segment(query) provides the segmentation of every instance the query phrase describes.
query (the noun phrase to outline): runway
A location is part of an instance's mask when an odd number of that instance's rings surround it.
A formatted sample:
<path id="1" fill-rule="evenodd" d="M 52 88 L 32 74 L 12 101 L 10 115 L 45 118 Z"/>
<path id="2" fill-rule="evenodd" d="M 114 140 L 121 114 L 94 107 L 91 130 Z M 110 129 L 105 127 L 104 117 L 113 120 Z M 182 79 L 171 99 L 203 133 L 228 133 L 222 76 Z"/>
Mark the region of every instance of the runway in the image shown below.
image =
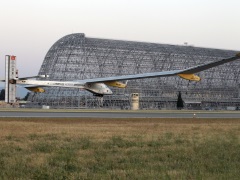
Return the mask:
<path id="1" fill-rule="evenodd" d="M 165 112 L 157 111 L 104 111 L 100 112 L 92 111 L 76 111 L 72 112 L 66 111 L 67 112 L 53 111 L 41 111 L 37 112 L 31 111 L 0 111 L 0 117 L 59 117 L 63 118 L 76 117 L 82 118 L 80 117 L 99 118 L 194 118 L 239 118 L 240 120 L 240 112 L 212 112 L 202 111 L 204 112 L 199 111 L 195 112 L 194 111 L 188 112 L 190 111 L 181 111 L 183 112 L 175 111 L 169 111 Z"/>

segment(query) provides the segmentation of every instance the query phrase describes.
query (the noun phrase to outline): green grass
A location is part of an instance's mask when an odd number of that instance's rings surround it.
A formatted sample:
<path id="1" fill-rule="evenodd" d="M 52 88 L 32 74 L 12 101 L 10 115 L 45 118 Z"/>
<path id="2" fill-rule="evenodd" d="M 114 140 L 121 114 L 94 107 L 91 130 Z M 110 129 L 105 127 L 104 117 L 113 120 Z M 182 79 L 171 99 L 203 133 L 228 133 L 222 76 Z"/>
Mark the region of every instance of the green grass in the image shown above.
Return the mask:
<path id="1" fill-rule="evenodd" d="M 67 134 L 49 134 L 43 135 L 31 134 L 24 137 L 6 136 L 4 140 L 0 142 L 0 179 L 238 179 L 240 174 L 239 170 L 240 164 L 240 138 L 238 133 L 229 131 L 225 133 L 214 135 L 207 135 L 201 138 L 197 134 L 190 137 L 183 134 L 175 134 L 166 132 L 158 136 L 154 136 L 150 139 L 144 137 L 147 135 L 142 135 L 124 136 L 114 135 L 100 141 L 93 137 L 77 136 L 73 138 L 69 138 Z"/>

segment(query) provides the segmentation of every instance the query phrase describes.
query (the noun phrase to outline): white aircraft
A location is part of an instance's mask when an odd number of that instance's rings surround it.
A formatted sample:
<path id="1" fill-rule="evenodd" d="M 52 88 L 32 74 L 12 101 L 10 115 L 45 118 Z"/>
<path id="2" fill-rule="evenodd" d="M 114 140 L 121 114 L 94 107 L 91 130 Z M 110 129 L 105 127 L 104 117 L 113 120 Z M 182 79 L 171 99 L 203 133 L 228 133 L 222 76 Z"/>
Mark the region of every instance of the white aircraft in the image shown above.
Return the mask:
<path id="1" fill-rule="evenodd" d="M 126 75 L 112 77 L 98 78 L 80 80 L 72 81 L 53 81 L 35 80 L 31 78 L 41 78 L 48 77 L 47 75 L 43 75 L 31 77 L 19 78 L 11 79 L 8 81 L 12 84 L 28 85 L 24 87 L 29 90 L 34 92 L 38 92 L 42 93 L 45 92 L 44 87 L 56 87 L 75 88 L 84 89 L 91 92 L 96 96 L 102 97 L 104 95 L 111 95 L 112 93 L 111 89 L 107 86 L 111 86 L 120 88 L 124 88 L 128 85 L 126 83 L 118 82 L 121 81 L 136 79 L 151 78 L 158 77 L 162 77 L 173 76 L 177 75 L 182 78 L 191 81 L 200 81 L 201 79 L 200 77 L 194 74 L 195 73 L 217 66 L 240 59 L 240 53 L 238 53 L 233 57 L 232 57 L 214 62 L 209 63 L 192 67 L 186 69 L 178 70 L 167 71 L 147 73 L 140 74 Z M 5 81 L 4 79 L 0 81 Z"/>

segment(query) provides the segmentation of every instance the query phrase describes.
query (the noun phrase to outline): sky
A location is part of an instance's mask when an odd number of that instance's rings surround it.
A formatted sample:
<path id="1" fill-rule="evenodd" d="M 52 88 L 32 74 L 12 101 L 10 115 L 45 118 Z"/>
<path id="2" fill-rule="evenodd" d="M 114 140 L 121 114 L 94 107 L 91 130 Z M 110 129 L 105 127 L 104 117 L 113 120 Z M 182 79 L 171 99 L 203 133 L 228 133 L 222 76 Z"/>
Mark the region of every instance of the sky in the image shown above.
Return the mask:
<path id="1" fill-rule="evenodd" d="M 5 55 L 17 55 L 17 67 L 20 77 L 37 75 L 45 56 L 52 45 L 63 36 L 74 33 L 84 33 L 88 37 L 148 42 L 179 45 L 183 45 L 186 42 L 197 47 L 205 47 L 221 49 L 240 50 L 240 22 L 239 24 L 240 13 L 239 9 L 240 5 L 240 0 L 136 0 L 43 0 L 39 1 L 27 0 L 0 0 L 0 21 L 1 25 L 0 34 L 0 78 L 4 77 L 4 63 Z"/>

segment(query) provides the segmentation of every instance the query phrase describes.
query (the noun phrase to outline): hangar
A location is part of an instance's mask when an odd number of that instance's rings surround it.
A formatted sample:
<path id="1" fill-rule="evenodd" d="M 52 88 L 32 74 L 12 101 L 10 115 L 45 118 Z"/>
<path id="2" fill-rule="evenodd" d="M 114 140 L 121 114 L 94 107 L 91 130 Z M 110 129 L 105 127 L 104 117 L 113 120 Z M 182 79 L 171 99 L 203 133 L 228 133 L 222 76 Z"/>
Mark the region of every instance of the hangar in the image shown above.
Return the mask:
<path id="1" fill-rule="evenodd" d="M 45 74 L 49 75 L 49 80 L 77 80 L 89 78 L 104 77 L 150 72 L 162 71 L 180 69 L 219 60 L 223 58 L 227 58 L 235 55 L 238 51 L 203 48 L 185 45 L 174 45 L 115 40 L 86 37 L 84 33 L 77 33 L 64 36 L 55 43 L 52 46 L 47 53 L 40 69 L 39 74 Z M 198 73 L 203 80 L 199 82 L 189 82 L 178 77 L 168 77 L 145 79 L 133 80 L 129 81 L 126 89 L 111 88 L 114 94 L 101 98 L 93 96 L 91 93 L 77 89 L 71 89 L 55 87 L 47 87 L 45 93 L 41 93 L 34 95 L 32 92 L 28 99 L 30 101 L 29 106 L 49 105 L 53 108 L 97 108 L 99 107 L 115 109 L 128 109 L 130 106 L 130 95 L 133 93 L 139 93 L 141 109 L 176 109 L 176 104 L 178 92 L 182 92 L 182 98 L 186 103 L 186 107 L 193 108 L 197 107 L 202 109 L 210 107 L 217 109 L 223 109 L 229 106 L 240 107 L 240 61 L 229 63 Z"/>

